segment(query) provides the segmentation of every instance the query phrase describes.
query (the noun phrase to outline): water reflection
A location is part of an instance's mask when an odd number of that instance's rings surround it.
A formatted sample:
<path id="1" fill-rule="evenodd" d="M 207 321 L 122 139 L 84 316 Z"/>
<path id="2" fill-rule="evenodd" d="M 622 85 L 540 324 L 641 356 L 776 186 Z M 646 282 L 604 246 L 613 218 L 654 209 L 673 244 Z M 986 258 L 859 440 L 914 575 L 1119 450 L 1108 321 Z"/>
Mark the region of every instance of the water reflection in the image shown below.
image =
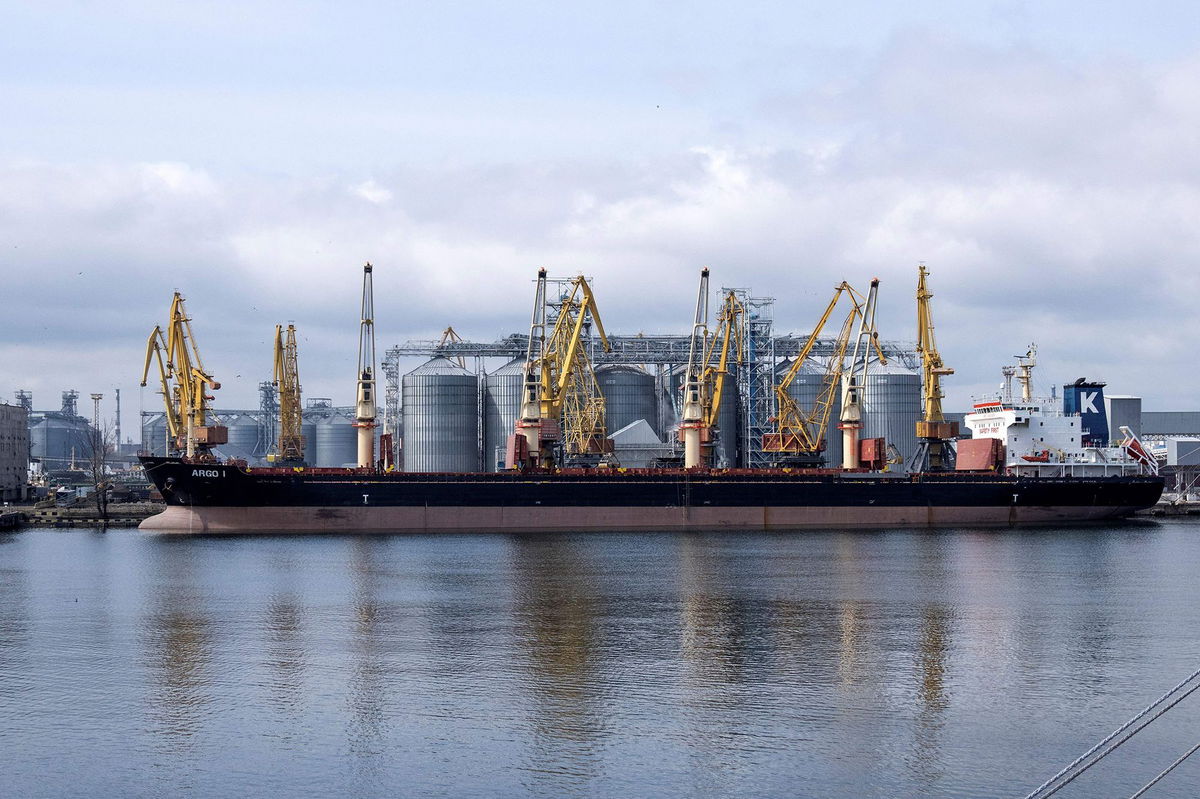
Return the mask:
<path id="1" fill-rule="evenodd" d="M 197 590 L 194 559 L 199 555 L 192 547 L 166 542 L 154 552 L 160 557 L 150 564 L 161 576 L 150 586 L 155 595 L 150 598 L 152 610 L 143 622 L 144 651 L 149 655 L 149 670 L 152 676 L 150 712 L 155 728 L 166 742 L 184 746 L 202 730 L 206 708 L 212 701 L 210 694 L 213 635 L 211 624 Z"/>
<path id="2" fill-rule="evenodd" d="M 289 593 L 272 595 L 267 607 L 263 626 L 266 633 L 267 643 L 267 658 L 271 673 L 269 688 L 270 700 L 277 709 L 295 716 L 303 706 L 306 688 L 304 683 L 306 651 L 302 634 L 302 607 L 296 596 Z"/>
<path id="3" fill-rule="evenodd" d="M 29 656 L 32 644 L 30 594 L 26 569 L 4 566 L 0 568 L 0 675 L 4 675 L 0 680 L 0 707 L 11 698 L 28 688 L 30 675 Z M 11 543 L 15 536 L 11 534 L 0 534 L 0 545 Z M 5 557 L 12 557 L 11 552 L 5 552 Z"/>
<path id="4" fill-rule="evenodd" d="M 515 633 L 529 677 L 527 685 L 532 702 L 531 715 L 538 746 L 530 767 L 541 780 L 564 785 L 583 784 L 597 775 L 595 743 L 602 737 L 605 727 L 600 705 L 602 700 L 598 689 L 602 682 L 597 676 L 598 618 L 604 610 L 596 596 L 596 578 L 578 541 L 568 537 L 521 536 L 514 539 L 513 557 Z"/>
<path id="5" fill-rule="evenodd" d="M 1154 687 L 1145 681 L 1189 673 L 1200 626 L 1194 607 L 1194 574 L 1200 570 L 1200 524 L 1135 539 L 1112 531 L 815 533 L 795 536 L 707 535 L 229 539 L 170 540 L 126 532 L 47 531 L 0 539 L 0 739 L 11 764 L 4 795 L 299 795 L 303 794 L 487 796 L 897 796 L 946 797 L 1017 795 L 1080 751 Z M 1195 715 L 1185 704 L 1175 724 L 1157 725 L 1153 745 L 1171 753 L 1187 749 Z M 1190 799 L 1195 788 L 1182 779 L 1157 786 L 1160 799 Z M 1111 774 L 1144 776 L 1128 756 Z M 1081 795 L 1102 791 L 1102 780 L 1079 786 Z"/>
<path id="6" fill-rule="evenodd" d="M 910 761 L 920 782 L 927 786 L 935 785 L 945 774 L 942 736 L 945 724 L 945 714 L 950 702 L 946 686 L 947 661 L 952 615 L 951 609 L 941 603 L 928 603 L 922 607 L 917 655 L 918 701 L 915 732 L 915 748 Z"/>
<path id="7" fill-rule="evenodd" d="M 378 757 L 385 749 L 387 693 L 383 643 L 383 634 L 385 610 L 379 599 L 381 572 L 376 562 L 376 550 L 385 545 L 385 541 L 365 536 L 350 539 L 350 563 L 352 619 L 350 646 L 351 659 L 348 683 L 348 699 L 351 711 L 350 725 L 347 733 L 350 752 L 358 756 L 355 767 L 370 772 L 379 768 Z"/>

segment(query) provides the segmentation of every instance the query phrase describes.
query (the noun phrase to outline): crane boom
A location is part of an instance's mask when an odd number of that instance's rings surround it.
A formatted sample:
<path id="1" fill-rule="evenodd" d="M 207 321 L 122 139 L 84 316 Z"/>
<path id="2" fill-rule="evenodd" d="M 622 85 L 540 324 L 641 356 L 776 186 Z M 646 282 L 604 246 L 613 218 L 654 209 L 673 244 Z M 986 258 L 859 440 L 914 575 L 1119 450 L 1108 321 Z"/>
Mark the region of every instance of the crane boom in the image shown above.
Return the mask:
<path id="1" fill-rule="evenodd" d="M 146 386 L 152 361 L 157 363 L 167 425 L 174 448 L 190 457 L 208 457 L 210 447 L 227 443 L 227 427 L 207 424 L 209 390 L 220 389 L 220 384 L 204 368 L 181 293 L 174 292 L 166 329 L 156 326 L 149 335 L 141 385 Z"/>
<path id="2" fill-rule="evenodd" d="M 718 314 L 718 328 L 710 337 L 707 324 L 708 312 L 708 268 L 703 268 L 701 275 L 692 335 L 689 345 L 689 359 L 683 386 L 683 410 L 679 435 L 684 444 L 684 467 L 691 468 L 709 465 L 716 436 L 720 434 L 717 422 L 726 379 L 729 374 L 731 359 L 738 364 L 742 363 L 743 341 L 741 322 L 744 318 L 744 306 L 735 291 L 728 291 Z"/>
<path id="3" fill-rule="evenodd" d="M 366 262 L 363 271 L 363 284 L 360 323 L 356 401 L 357 454 L 359 468 L 368 468 L 374 466 L 374 429 L 376 425 L 375 380 L 375 344 L 373 314 L 373 266 Z"/>
<path id="4" fill-rule="evenodd" d="M 298 352 L 294 325 L 289 324 L 285 333 L 281 325 L 276 326 L 274 362 L 274 382 L 279 390 L 279 430 L 277 460 L 283 463 L 298 464 L 303 463 L 306 443 L 302 431 L 301 388 L 298 375 Z"/>
<path id="5" fill-rule="evenodd" d="M 945 366 L 935 342 L 930 300 L 934 296 L 928 289 L 926 279 L 929 273 L 921 263 L 916 293 L 917 313 L 917 351 L 921 360 L 923 384 L 922 407 L 922 417 L 916 424 L 917 450 L 909 466 L 911 471 L 941 470 L 953 465 L 954 452 L 949 442 L 957 436 L 957 424 L 946 422 L 942 409 L 943 394 L 940 382 L 942 377 L 953 374 L 954 370 Z"/>
<path id="6" fill-rule="evenodd" d="M 708 427 L 704 404 L 704 386 L 702 376 L 707 365 L 705 358 L 708 352 L 708 335 L 709 271 L 706 266 L 701 271 L 694 318 L 689 347 L 688 362 L 682 388 L 682 417 L 680 427 L 680 435 L 683 440 L 685 452 L 684 457 L 685 468 L 695 468 L 702 465 L 702 447 Z"/>
<path id="7" fill-rule="evenodd" d="M 862 316 L 866 299 L 844 280 L 834 288 L 833 296 L 788 370 L 775 389 L 778 412 L 776 418 L 776 431 L 764 437 L 764 450 L 781 454 L 781 463 L 807 466 L 817 466 L 823 463 L 821 453 L 826 447 L 825 435 L 835 398 L 840 388 L 845 356 L 855 324 Z M 826 362 L 826 368 L 812 409 L 802 409 L 788 390 L 811 354 L 823 330 L 843 297 L 849 299 L 850 307 L 834 345 L 834 351 Z"/>
<path id="8" fill-rule="evenodd" d="M 859 324 L 849 370 L 843 375 L 842 394 L 842 405 L 839 426 L 843 433 L 843 469 L 858 469 L 860 464 L 859 433 L 861 426 L 861 390 L 865 384 L 870 361 L 870 350 L 874 348 L 880 365 L 886 365 L 887 360 L 879 344 L 875 321 L 879 278 L 874 278 L 871 282 L 869 291 L 860 315 Z"/>
<path id="9" fill-rule="evenodd" d="M 547 337 L 546 271 L 539 271 L 527 355 L 521 416 L 516 425 L 516 436 L 524 440 L 519 451 L 510 446 L 509 467 L 538 466 L 551 469 L 562 459 L 589 459 L 610 451 L 605 430 L 605 402 L 583 344 L 590 323 L 595 326 L 601 346 L 608 352 L 610 347 L 591 288 L 582 274 L 569 282 L 570 290 L 561 296 L 553 326 Z M 561 445 L 562 458 L 555 456 Z"/>

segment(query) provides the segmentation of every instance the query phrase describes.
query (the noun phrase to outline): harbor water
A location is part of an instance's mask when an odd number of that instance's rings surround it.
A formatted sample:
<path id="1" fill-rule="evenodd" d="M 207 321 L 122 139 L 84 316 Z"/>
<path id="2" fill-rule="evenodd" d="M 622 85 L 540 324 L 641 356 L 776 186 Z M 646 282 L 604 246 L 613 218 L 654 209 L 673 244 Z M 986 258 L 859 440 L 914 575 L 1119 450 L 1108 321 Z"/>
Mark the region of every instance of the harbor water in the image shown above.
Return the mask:
<path id="1" fill-rule="evenodd" d="M 30 530 L 0 534 L 0 794 L 12 797 L 117 796 L 952 797 L 1021 797 L 1200 666 L 1200 524 L 1184 519 L 1058 529 L 831 532 L 795 534 L 645 534 L 174 538 L 127 530 Z M 1192 696 L 1057 795 L 1065 797 L 1128 796 L 1200 739 L 1200 693 Z M 1198 795 L 1199 757 L 1185 763 L 1146 795 L 1160 799 Z"/>

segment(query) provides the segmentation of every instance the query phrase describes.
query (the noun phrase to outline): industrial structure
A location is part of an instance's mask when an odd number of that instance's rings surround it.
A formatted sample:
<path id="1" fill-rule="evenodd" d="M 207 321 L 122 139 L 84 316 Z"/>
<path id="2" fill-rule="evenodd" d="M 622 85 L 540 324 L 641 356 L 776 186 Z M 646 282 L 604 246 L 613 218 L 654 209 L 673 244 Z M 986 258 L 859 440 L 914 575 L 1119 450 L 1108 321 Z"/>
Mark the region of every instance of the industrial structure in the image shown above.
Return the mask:
<path id="1" fill-rule="evenodd" d="M 165 331 L 156 325 L 148 338 L 141 386 L 146 386 L 152 362 L 157 364 L 161 392 L 164 402 L 167 427 L 176 449 L 184 451 L 188 457 L 205 456 L 212 447 L 227 443 L 228 429 L 220 425 L 208 425 L 209 390 L 219 389 L 220 385 L 204 368 L 191 326 L 191 319 L 187 316 L 182 295 L 175 291 Z"/>
<path id="2" fill-rule="evenodd" d="M 844 405 L 839 381 L 853 336 L 859 336 L 855 397 L 864 437 L 886 436 L 905 456 L 912 455 L 922 396 L 917 354 L 912 345 L 877 338 L 866 295 L 860 295 L 857 323 L 843 325 L 848 333 L 823 338 L 819 327 L 806 336 L 773 334 L 773 298 L 757 296 L 743 288 L 723 288 L 715 331 L 708 328 L 707 277 L 704 273 L 692 331 L 685 335 L 610 335 L 601 328 L 590 284 L 580 278 L 557 280 L 539 274 L 539 292 L 530 334 L 513 334 L 488 344 L 444 335 L 440 340 L 412 341 L 386 349 L 381 367 L 384 377 L 383 431 L 395 434 L 394 461 L 407 471 L 470 470 L 492 471 L 506 467 L 508 439 L 523 418 L 529 430 L 567 407 L 567 393 L 554 394 L 563 373 L 547 370 L 545 393 L 538 368 L 535 395 L 525 365 L 544 357 L 581 359 L 574 367 L 576 396 L 587 430 L 576 424 L 574 461 L 595 462 L 606 453 L 594 423 L 600 408 L 615 460 L 624 465 L 685 463 L 686 414 L 696 415 L 696 409 L 684 409 L 684 383 L 702 386 L 699 427 L 703 459 L 710 466 L 763 468 L 782 463 L 781 451 L 768 443 L 780 432 L 781 379 L 793 372 L 783 391 L 796 407 L 807 409 L 805 428 L 811 441 L 824 429 L 824 461 L 839 466 L 844 450 L 837 425 Z M 428 361 L 404 374 L 401 360 L 416 356 Z M 647 427 L 624 432 L 630 443 L 624 454 L 620 432 L 642 419 Z M 559 318 L 565 320 L 556 339 L 553 331 Z"/>
<path id="3" fill-rule="evenodd" d="M 27 492 L 29 457 L 29 432 L 28 409 L 21 404 L 13 405 L 0 402 L 0 502 L 14 502 L 24 500 Z"/>
<path id="4" fill-rule="evenodd" d="M 273 386 L 278 390 L 279 431 L 274 461 L 283 465 L 300 465 L 304 463 L 305 449 L 305 439 L 302 426 L 301 387 L 299 380 L 297 345 L 294 325 L 289 324 L 285 333 L 281 325 L 276 325 Z"/>

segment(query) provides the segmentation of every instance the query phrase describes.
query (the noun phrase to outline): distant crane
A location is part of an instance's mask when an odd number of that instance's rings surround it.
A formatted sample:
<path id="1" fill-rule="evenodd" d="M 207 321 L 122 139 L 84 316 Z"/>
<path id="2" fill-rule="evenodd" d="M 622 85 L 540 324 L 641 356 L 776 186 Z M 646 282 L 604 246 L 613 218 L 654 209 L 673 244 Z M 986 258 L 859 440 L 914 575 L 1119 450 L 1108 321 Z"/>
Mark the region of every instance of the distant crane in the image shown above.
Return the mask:
<path id="1" fill-rule="evenodd" d="M 590 286 L 582 275 L 572 279 L 557 306 L 557 316 L 549 333 L 546 269 L 540 269 L 538 275 L 525 367 L 521 409 L 514 436 L 510 438 L 507 462 L 511 468 L 539 467 L 550 468 L 563 464 L 596 465 L 612 450 L 605 430 L 605 404 L 584 346 L 586 328 L 589 321 L 595 325 L 602 346 L 606 352 L 610 349 Z"/>
<path id="2" fill-rule="evenodd" d="M 274 357 L 274 385 L 278 388 L 279 404 L 279 432 L 276 462 L 289 465 L 301 465 L 304 461 L 306 441 L 302 433 L 301 386 L 299 381 L 297 344 L 294 324 L 289 324 L 285 332 L 281 324 L 276 326 Z"/>
<path id="3" fill-rule="evenodd" d="M 373 314 L 373 292 L 372 265 L 368 262 L 364 267 L 358 355 L 358 371 L 356 397 L 356 420 L 354 425 L 358 430 L 357 441 L 358 465 L 361 469 L 374 467 L 374 434 L 376 414 L 375 345 Z"/>
<path id="4" fill-rule="evenodd" d="M 683 394 L 680 434 L 684 444 L 684 467 L 691 468 L 710 465 L 713 444 L 720 433 L 717 422 L 726 379 L 730 372 L 731 355 L 734 362 L 741 364 L 743 348 L 742 324 L 745 316 L 745 309 L 736 292 L 728 291 L 718 315 L 717 333 L 710 337 L 707 324 L 709 299 L 709 269 L 703 268 L 701 274 L 692 334 L 689 346 L 689 358 L 682 388 Z"/>
<path id="5" fill-rule="evenodd" d="M 921 263 L 916 294 L 917 308 L 917 351 L 922 363 L 923 397 L 922 418 L 916 422 L 917 448 L 908 467 L 912 472 L 937 471 L 953 467 L 955 454 L 953 445 L 958 433 L 958 424 L 945 421 L 942 409 L 943 394 L 940 382 L 942 377 L 954 374 L 954 369 L 945 366 L 935 343 L 930 301 L 933 295 L 928 289 L 926 280 L 928 272 Z"/>
<path id="6" fill-rule="evenodd" d="M 775 391 L 778 411 L 775 419 L 776 431 L 764 436 L 763 447 L 765 452 L 777 453 L 777 463 L 784 466 L 819 467 L 824 463 L 822 453 L 827 447 L 825 436 L 835 399 L 840 391 L 844 369 L 845 354 L 854 331 L 854 326 L 863 315 L 867 299 L 844 281 L 835 286 L 833 297 L 789 368 L 777 385 Z M 833 352 L 828 359 L 816 399 L 811 409 L 801 408 L 789 390 L 817 343 L 821 333 L 843 297 L 848 299 L 850 307 L 834 344 Z"/>
<path id="7" fill-rule="evenodd" d="M 460 335 L 456 332 L 452 326 L 448 326 L 443 332 L 437 346 L 439 348 L 451 344 L 459 343 L 464 341 Z M 464 357 L 460 355 L 448 358 L 461 368 L 466 369 L 466 362 Z"/>
<path id="8" fill-rule="evenodd" d="M 156 326 L 149 336 L 141 386 L 146 386 L 152 361 L 156 361 L 166 413 L 167 430 L 174 449 L 190 457 L 209 458 L 211 447 L 227 443 L 229 430 L 224 426 L 207 424 L 208 403 L 212 398 L 207 391 L 219 389 L 221 385 L 204 369 L 181 294 L 175 291 L 171 305 L 166 330 Z"/>

